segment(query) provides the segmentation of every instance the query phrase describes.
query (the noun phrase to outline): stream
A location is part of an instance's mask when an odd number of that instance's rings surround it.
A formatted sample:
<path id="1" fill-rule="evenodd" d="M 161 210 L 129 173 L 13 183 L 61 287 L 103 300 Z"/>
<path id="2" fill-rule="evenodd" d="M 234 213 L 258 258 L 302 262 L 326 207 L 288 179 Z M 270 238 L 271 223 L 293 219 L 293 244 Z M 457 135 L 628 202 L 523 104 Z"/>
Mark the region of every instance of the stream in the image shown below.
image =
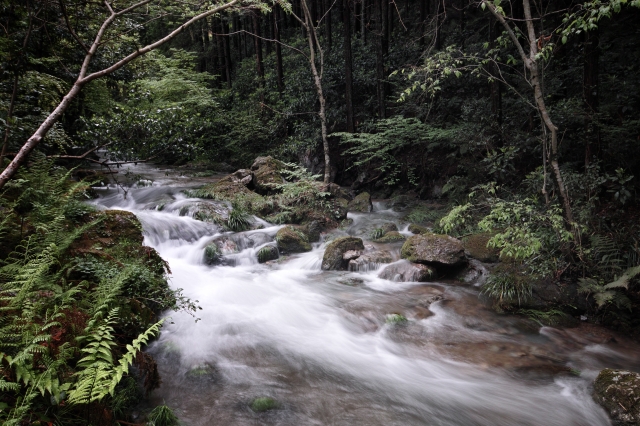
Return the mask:
<path id="1" fill-rule="evenodd" d="M 115 187 L 102 187 L 94 203 L 101 208 L 129 210 L 137 215 L 144 228 L 145 244 L 155 248 L 171 267 L 170 284 L 203 307 L 196 318 L 183 312 L 170 312 L 159 338 L 147 348 L 157 361 L 163 384 L 150 395 L 149 407 L 166 402 L 186 425 L 546 425 L 610 425 L 606 412 L 592 400 L 590 384 L 602 367 L 640 369 L 639 346 L 609 331 L 584 322 L 574 328 L 541 327 L 521 316 L 497 315 L 478 294 L 486 270 L 478 263 L 479 275 L 469 282 L 399 283 L 377 278 L 381 265 L 366 265 L 358 271 L 320 271 L 325 243 L 315 243 L 311 252 L 289 256 L 268 264 L 258 264 L 256 253 L 261 246 L 272 243 L 279 227 L 261 221 L 263 229 L 233 234 L 184 214 L 184 206 L 205 200 L 188 199 L 182 191 L 203 183 L 142 164 L 135 171 L 150 178 L 149 186 L 132 187 L 125 196 Z M 349 214 L 354 224 L 336 233 L 361 237 L 369 244 L 367 231 L 379 223 L 395 222 L 401 231 L 407 227 L 401 216 L 379 201 L 371 214 Z M 205 246 L 220 235 L 233 241 L 239 252 L 227 255 L 225 265 L 207 266 L 202 258 Z M 258 396 L 276 399 L 278 408 L 258 413 L 249 407 Z M 409 320 L 403 325 L 388 320 L 390 314 L 401 314 Z M 384 246 L 398 259 L 401 242 Z"/>

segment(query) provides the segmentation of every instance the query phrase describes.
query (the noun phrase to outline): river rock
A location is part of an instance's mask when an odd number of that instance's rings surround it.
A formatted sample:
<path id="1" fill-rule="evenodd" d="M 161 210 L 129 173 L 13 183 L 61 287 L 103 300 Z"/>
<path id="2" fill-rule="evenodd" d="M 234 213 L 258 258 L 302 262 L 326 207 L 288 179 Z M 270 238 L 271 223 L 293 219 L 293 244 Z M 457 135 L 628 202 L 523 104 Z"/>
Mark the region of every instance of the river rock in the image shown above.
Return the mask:
<path id="1" fill-rule="evenodd" d="M 381 250 L 377 251 L 364 254 L 355 259 L 349 261 L 348 269 L 351 271 L 357 271 L 364 272 L 375 269 L 382 264 L 385 264 L 393 262 L 393 259 L 390 252 Z"/>
<path id="2" fill-rule="evenodd" d="M 222 259 L 222 253 L 219 247 L 214 243 L 210 243 L 205 247 L 203 261 L 204 259 L 205 264 L 210 265 L 214 265 L 220 263 Z"/>
<path id="3" fill-rule="evenodd" d="M 330 183 L 327 190 L 330 193 L 332 197 L 337 198 L 342 198 L 347 200 L 351 198 L 351 197 L 348 190 L 334 183 Z"/>
<path id="4" fill-rule="evenodd" d="M 276 235 L 277 248 L 283 253 L 287 254 L 292 253 L 298 253 L 311 251 L 311 246 L 308 238 L 302 231 L 291 226 L 285 226 L 278 231 Z"/>
<path id="5" fill-rule="evenodd" d="M 341 220 L 346 219 L 348 211 L 348 205 L 349 203 L 347 199 L 343 198 L 338 198 L 331 201 L 331 212 L 333 216 L 336 220 Z"/>
<path id="6" fill-rule="evenodd" d="M 615 424 L 626 425 L 640 425 L 640 374 L 628 371 L 611 369 L 603 369 L 595 379 L 593 396 L 594 400 L 604 407 L 611 417 Z"/>
<path id="7" fill-rule="evenodd" d="M 480 234 L 475 234 L 466 237 L 462 240 L 466 255 L 471 258 L 476 259 L 482 262 L 492 263 L 500 261 L 499 260 L 500 251 L 495 248 L 487 247 L 488 241 L 492 238 L 493 234 L 484 233 Z"/>
<path id="8" fill-rule="evenodd" d="M 264 263 L 269 261 L 279 259 L 279 253 L 278 248 L 274 245 L 267 245 L 258 250 L 257 254 L 257 258 L 259 263 Z"/>
<path id="9" fill-rule="evenodd" d="M 255 190 L 259 193 L 267 194 L 276 191 L 276 185 L 281 184 L 284 182 L 281 172 L 285 167 L 284 163 L 269 156 L 265 157 L 258 157 L 251 166 L 251 170 L 253 173 L 253 183 Z"/>
<path id="10" fill-rule="evenodd" d="M 369 213 L 373 210 L 370 193 L 364 192 L 355 197 L 353 200 L 348 203 L 348 209 L 349 211 Z"/>
<path id="11" fill-rule="evenodd" d="M 429 233 L 429 230 L 425 227 L 418 225 L 414 224 L 410 224 L 408 228 L 409 231 L 416 235 Z"/>
<path id="12" fill-rule="evenodd" d="M 342 257 L 344 261 L 346 261 L 348 262 L 359 257 L 360 256 L 362 252 L 358 250 L 350 250 L 346 252 L 345 252 Z"/>
<path id="13" fill-rule="evenodd" d="M 441 264 L 447 266 L 455 266 L 466 262 L 463 245 L 459 240 L 446 235 L 430 234 L 421 234 L 409 237 L 402 247 L 401 252 L 401 257 L 415 263 L 431 264 L 432 263 Z"/>
<path id="14" fill-rule="evenodd" d="M 360 251 L 364 250 L 364 245 L 362 239 L 353 237 L 342 237 L 334 240 L 327 245 L 323 258 L 322 265 L 322 270 L 342 270 L 346 269 L 348 263 L 349 262 L 343 259 L 343 255 L 347 252 L 352 250 L 355 251 Z"/>
<path id="15" fill-rule="evenodd" d="M 397 231 L 386 232 L 382 237 L 375 240 L 374 241 L 378 243 L 389 243 L 401 241 L 403 241 L 407 238 L 405 236 L 401 234 Z"/>
<path id="16" fill-rule="evenodd" d="M 412 263 L 406 260 L 401 260 L 385 267 L 378 276 L 380 278 L 398 282 L 425 282 L 436 277 L 436 272 L 432 267 L 422 264 Z"/>

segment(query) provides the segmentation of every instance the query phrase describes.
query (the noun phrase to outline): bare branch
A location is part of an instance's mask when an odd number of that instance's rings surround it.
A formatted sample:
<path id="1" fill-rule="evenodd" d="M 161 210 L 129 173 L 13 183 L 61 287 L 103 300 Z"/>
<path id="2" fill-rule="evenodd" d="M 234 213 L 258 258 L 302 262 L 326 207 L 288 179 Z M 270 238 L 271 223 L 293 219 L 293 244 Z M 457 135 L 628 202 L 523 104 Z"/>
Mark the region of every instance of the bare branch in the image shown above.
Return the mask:
<path id="1" fill-rule="evenodd" d="M 81 40 L 73 29 L 70 23 L 64 2 L 64 0 L 59 0 L 59 4 L 66 24 L 68 29 L 70 33 L 87 54 L 89 53 L 89 49 Z"/>

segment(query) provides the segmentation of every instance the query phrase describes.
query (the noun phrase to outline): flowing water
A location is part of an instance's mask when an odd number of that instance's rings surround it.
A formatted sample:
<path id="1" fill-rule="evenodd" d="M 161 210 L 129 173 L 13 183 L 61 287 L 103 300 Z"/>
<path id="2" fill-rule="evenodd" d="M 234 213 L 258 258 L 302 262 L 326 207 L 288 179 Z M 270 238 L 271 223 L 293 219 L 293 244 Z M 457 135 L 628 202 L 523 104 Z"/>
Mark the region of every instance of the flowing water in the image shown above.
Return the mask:
<path id="1" fill-rule="evenodd" d="M 609 425 L 607 414 L 591 398 L 589 385 L 601 367 L 639 368 L 638 347 L 618 336 L 585 323 L 573 329 L 541 328 L 521 317 L 496 315 L 478 296 L 478 287 L 486 272 L 479 263 L 469 282 L 399 283 L 376 278 L 381 266 L 369 265 L 356 272 L 320 271 L 324 243 L 317 243 L 311 252 L 295 255 L 267 265 L 257 263 L 256 249 L 271 243 L 279 227 L 263 223 L 264 229 L 235 234 L 224 233 L 219 227 L 192 219 L 184 207 L 203 200 L 188 199 L 181 191 L 192 184 L 146 168 L 157 180 L 149 187 L 131 188 L 126 197 L 114 188 L 103 188 L 97 206 L 128 210 L 136 214 L 144 227 L 145 243 L 155 248 L 171 266 L 170 286 L 181 289 L 202 307 L 195 318 L 183 312 L 171 312 L 159 338 L 148 348 L 158 362 L 163 385 L 152 393 L 150 404 L 168 404 L 187 425 Z M 354 224 L 344 233 L 365 237 L 375 224 L 393 222 L 406 229 L 400 215 L 377 203 L 372 214 L 350 214 Z M 204 246 L 220 235 L 233 242 L 239 251 L 228 255 L 223 265 L 207 266 L 203 260 Z M 279 408 L 258 414 L 249 407 L 256 397 L 272 397 Z M 390 314 L 401 314 L 410 320 L 399 325 L 388 320 Z M 399 244 L 384 247 L 399 258 Z"/>

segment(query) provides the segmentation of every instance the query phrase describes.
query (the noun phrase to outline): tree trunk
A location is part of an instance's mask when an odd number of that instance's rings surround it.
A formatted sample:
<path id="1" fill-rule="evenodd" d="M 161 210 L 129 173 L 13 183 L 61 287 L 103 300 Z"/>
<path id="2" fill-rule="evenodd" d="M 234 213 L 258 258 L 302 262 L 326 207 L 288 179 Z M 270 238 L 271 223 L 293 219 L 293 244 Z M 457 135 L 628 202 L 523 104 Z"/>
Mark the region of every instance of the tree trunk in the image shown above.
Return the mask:
<path id="1" fill-rule="evenodd" d="M 252 15 L 253 23 L 254 40 L 254 44 L 256 59 L 256 69 L 258 77 L 259 86 L 261 90 L 260 97 L 264 103 L 264 70 L 262 52 L 262 44 L 260 23 L 260 19 L 257 11 L 254 11 Z"/>
<path id="2" fill-rule="evenodd" d="M 585 31 L 583 85 L 583 90 L 584 104 L 586 116 L 586 124 L 588 131 L 585 150 L 585 165 L 588 165 L 594 153 L 592 151 L 592 141 L 599 141 L 599 130 L 593 119 L 593 115 L 598 112 L 599 106 L 598 81 L 599 77 L 599 29 L 596 28 L 586 33 Z M 588 128 L 591 124 L 591 129 Z"/>
<path id="3" fill-rule="evenodd" d="M 352 60 L 351 37 L 351 17 L 349 4 L 349 0 L 343 0 L 343 16 L 345 17 L 344 22 L 344 49 L 345 71 L 345 87 L 346 121 L 347 132 L 355 132 L 353 105 L 353 93 Z M 356 16 L 356 23 L 358 20 Z"/>
<path id="4" fill-rule="evenodd" d="M 275 4 L 273 11 L 273 25 L 275 45 L 276 61 L 277 83 L 278 90 L 281 95 L 284 93 L 284 79 L 281 47 L 280 40 L 279 18 L 280 16 L 280 6 Z"/>
<path id="5" fill-rule="evenodd" d="M 498 125 L 502 125 L 503 116 L 502 105 L 502 83 L 498 80 L 499 72 L 497 64 L 491 61 L 490 68 L 490 74 L 496 78 L 490 82 L 491 112 L 494 119 Z M 491 48 L 495 48 L 495 42 L 497 38 L 497 31 L 495 18 L 491 17 L 489 24 L 490 44 Z"/>
<path id="6" fill-rule="evenodd" d="M 230 48 L 229 33 L 229 28 L 227 20 L 221 20 L 222 31 L 223 33 L 222 40 L 224 53 L 225 63 L 225 72 L 228 89 L 232 89 L 232 65 Z"/>
<path id="7" fill-rule="evenodd" d="M 318 114 L 321 122 L 321 131 L 325 161 L 324 184 L 328 186 L 331 180 L 331 169 L 330 152 L 327 134 L 326 111 L 326 102 L 323 91 L 322 84 L 323 57 L 318 42 L 311 14 L 306 0 L 301 0 L 301 6 L 304 12 L 305 22 L 306 23 L 310 53 L 309 60 L 312 72 L 320 106 Z M 316 64 L 316 44 L 318 49 L 321 70 L 319 73 Z"/>
<path id="8" fill-rule="evenodd" d="M 385 77 L 384 67 L 385 37 L 384 37 L 386 26 L 384 23 L 386 13 L 382 13 L 387 10 L 382 5 L 388 0 L 375 0 L 374 6 L 376 21 L 376 32 L 378 33 L 376 39 L 376 89 L 378 112 L 378 118 L 382 119 L 386 118 L 386 108 Z"/>
<path id="9" fill-rule="evenodd" d="M 326 0 L 325 9 L 326 13 L 325 20 L 325 35 L 327 46 L 327 50 L 331 50 L 332 44 L 332 0 Z"/>
<path id="10" fill-rule="evenodd" d="M 8 166 L 0 174 L 0 190 L 11 179 L 33 150 L 43 139 L 54 124 L 58 121 L 74 99 L 80 92 L 83 86 L 93 80 L 110 74 L 118 70 L 137 58 L 161 46 L 186 30 L 190 29 L 193 24 L 237 4 L 240 0 L 232 0 L 195 16 L 194 16 L 176 28 L 164 37 L 133 52 L 106 68 L 87 75 L 91 62 L 101 44 L 102 38 L 105 32 L 114 20 L 146 4 L 144 1 L 116 12 L 110 9 L 110 15 L 103 23 L 97 33 L 93 43 L 85 56 L 76 80 L 72 87 L 53 111 L 42 123 L 31 137 L 24 144 Z M 107 3 L 108 8 L 112 7 Z"/>

